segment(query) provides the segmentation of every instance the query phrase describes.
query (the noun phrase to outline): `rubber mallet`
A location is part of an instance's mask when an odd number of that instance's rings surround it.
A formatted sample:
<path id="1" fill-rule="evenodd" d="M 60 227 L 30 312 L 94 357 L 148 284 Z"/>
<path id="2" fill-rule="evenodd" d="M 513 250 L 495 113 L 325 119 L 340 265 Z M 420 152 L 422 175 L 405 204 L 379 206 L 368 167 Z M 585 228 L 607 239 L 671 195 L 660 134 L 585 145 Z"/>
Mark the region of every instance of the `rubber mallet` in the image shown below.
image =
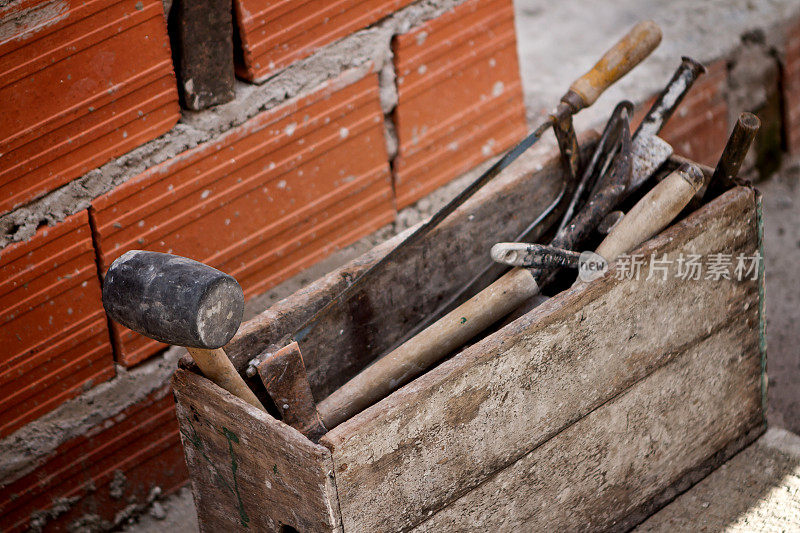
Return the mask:
<path id="1" fill-rule="evenodd" d="M 110 318 L 139 333 L 161 342 L 186 347 L 203 374 L 219 386 L 257 408 L 265 410 L 262 404 L 240 376 L 222 348 L 235 334 L 241 323 L 244 307 L 244 295 L 237 281 L 231 276 L 200 262 L 170 254 L 136 250 L 132 250 L 116 259 L 106 273 L 102 293 L 103 305 Z"/>

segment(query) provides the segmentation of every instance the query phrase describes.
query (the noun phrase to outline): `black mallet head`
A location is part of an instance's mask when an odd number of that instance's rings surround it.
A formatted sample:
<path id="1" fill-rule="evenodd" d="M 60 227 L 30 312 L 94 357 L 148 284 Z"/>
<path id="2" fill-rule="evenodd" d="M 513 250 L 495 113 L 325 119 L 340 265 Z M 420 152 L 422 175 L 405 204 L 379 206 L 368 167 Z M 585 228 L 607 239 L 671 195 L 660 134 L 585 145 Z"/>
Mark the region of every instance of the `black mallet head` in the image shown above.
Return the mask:
<path id="1" fill-rule="evenodd" d="M 241 287 L 233 277 L 202 263 L 186 258 L 169 254 L 137 250 L 126 253 L 115 260 L 108 270 L 103 284 L 102 297 L 104 308 L 110 317 L 125 326 L 146 336 L 168 344 L 195 348 L 214 349 L 224 346 L 233 336 L 241 323 L 244 306 L 244 297 Z"/>

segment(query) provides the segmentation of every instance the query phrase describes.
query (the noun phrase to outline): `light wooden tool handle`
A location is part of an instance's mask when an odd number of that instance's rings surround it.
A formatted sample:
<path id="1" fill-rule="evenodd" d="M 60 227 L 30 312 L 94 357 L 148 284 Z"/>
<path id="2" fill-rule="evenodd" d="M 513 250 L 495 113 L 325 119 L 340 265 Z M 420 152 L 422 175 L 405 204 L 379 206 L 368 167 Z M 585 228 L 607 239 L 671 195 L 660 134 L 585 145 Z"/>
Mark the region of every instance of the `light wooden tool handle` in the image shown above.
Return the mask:
<path id="1" fill-rule="evenodd" d="M 219 386 L 248 403 L 264 411 L 267 411 L 250 388 L 246 384 L 243 379 L 238 373 L 225 352 L 222 348 L 212 349 L 193 348 L 187 347 L 189 353 L 204 375 Z"/>
<path id="2" fill-rule="evenodd" d="M 373 363 L 317 405 L 318 412 L 324 424 L 329 430 L 361 411 L 419 375 L 449 353 L 458 348 L 540 291 L 529 270 L 515 268 L 475 296 L 391 352 Z"/>
<path id="3" fill-rule="evenodd" d="M 703 175 L 700 169 L 694 165 L 684 164 L 659 183 L 634 205 L 596 249 L 596 253 L 600 255 L 610 263 L 623 253 L 627 253 L 665 228 L 684 208 L 703 185 Z"/>
<path id="4" fill-rule="evenodd" d="M 654 21 L 645 21 L 639 23 L 604 55 L 590 70 L 570 86 L 570 92 L 575 93 L 579 98 L 578 103 L 568 95 L 564 98 L 577 110 L 592 105 L 607 88 L 618 80 L 649 55 L 660 43 L 662 35 L 661 30 Z"/>

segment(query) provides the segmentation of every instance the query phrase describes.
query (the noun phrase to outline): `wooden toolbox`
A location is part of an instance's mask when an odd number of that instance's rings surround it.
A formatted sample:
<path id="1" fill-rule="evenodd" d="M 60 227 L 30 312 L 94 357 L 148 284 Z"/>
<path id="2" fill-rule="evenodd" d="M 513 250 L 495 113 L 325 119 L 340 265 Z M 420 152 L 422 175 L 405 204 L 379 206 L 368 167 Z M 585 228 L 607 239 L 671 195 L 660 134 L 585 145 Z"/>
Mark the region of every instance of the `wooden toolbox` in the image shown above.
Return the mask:
<path id="1" fill-rule="evenodd" d="M 630 529 L 765 431 L 765 373 L 763 264 L 740 279 L 733 273 L 737 257 L 761 257 L 760 200 L 756 190 L 740 187 L 725 193 L 637 249 L 643 260 L 641 276 L 625 275 L 617 265 L 598 280 L 566 290 L 462 351 L 331 431 L 316 445 L 294 429 L 247 404 L 203 378 L 184 360 L 173 381 L 183 443 L 202 531 L 553 531 Z M 388 348 L 486 264 L 491 244 L 512 238 L 557 196 L 562 172 L 556 155 L 529 157 L 482 190 L 423 241 L 417 254 L 363 292 L 349 313 L 342 313 L 338 330 L 323 340 L 322 356 L 305 361 L 316 402 L 325 397 Z M 400 236 L 304 288 L 242 326 L 226 350 L 241 372 L 252 356 L 275 346 L 349 282 L 399 242 Z M 732 261 L 727 278 L 702 271 L 698 279 L 684 279 L 679 258 L 691 254 Z M 650 269 L 653 253 L 660 268 Z"/>

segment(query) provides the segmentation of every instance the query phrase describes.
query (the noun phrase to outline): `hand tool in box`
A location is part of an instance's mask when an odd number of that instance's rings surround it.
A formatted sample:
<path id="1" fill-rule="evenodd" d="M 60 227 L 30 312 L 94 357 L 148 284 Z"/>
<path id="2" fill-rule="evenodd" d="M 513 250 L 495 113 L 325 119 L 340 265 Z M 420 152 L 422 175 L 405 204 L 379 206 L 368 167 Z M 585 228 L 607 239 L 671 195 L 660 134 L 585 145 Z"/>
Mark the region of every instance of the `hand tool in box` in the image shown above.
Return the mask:
<path id="1" fill-rule="evenodd" d="M 634 181 L 625 195 L 632 193 L 664 161 L 671 155 L 672 149 L 656 135 L 671 116 L 697 78 L 706 70 L 699 62 L 684 56 L 680 65 L 643 120 L 633 137 L 632 144 L 633 169 Z M 623 112 L 632 113 L 632 105 L 628 102 L 621 102 L 615 108 L 577 185 L 573 189 L 571 199 L 565 186 L 554 203 L 528 228 L 515 238 L 516 242 L 528 242 L 537 238 L 531 232 L 556 204 L 569 198 L 569 203 L 558 229 L 559 234 L 573 218 L 574 213 L 583 205 L 587 191 L 589 197 L 596 197 L 599 177 L 607 174 L 620 143 L 622 121 L 621 116 Z M 388 351 L 392 351 L 442 317 L 451 310 L 479 292 L 506 271 L 506 265 L 494 263 L 473 277 L 471 281 L 445 301 L 432 313 L 413 328 Z M 579 229 L 573 236 L 586 236 L 595 224 L 602 225 L 606 218 L 597 223 L 595 213 L 590 216 L 585 213 Z M 617 218 L 607 224 L 607 231 Z M 542 280 L 544 285 L 550 280 Z M 568 244 L 562 240 L 561 245 Z"/>
<path id="2" fill-rule="evenodd" d="M 581 253 L 551 245 L 547 245 L 532 243 L 506 242 L 494 244 L 490 251 L 490 255 L 494 261 L 509 266 L 541 269 L 560 268 L 577 268 L 580 260 Z"/>
<path id="3" fill-rule="evenodd" d="M 241 322 L 244 306 L 243 292 L 237 281 L 231 276 L 211 267 L 193 260 L 169 254 L 137 250 L 132 250 L 117 258 L 108 269 L 103 283 L 102 296 L 103 305 L 110 318 L 135 331 L 160 342 L 186 347 L 203 374 L 224 389 L 261 410 L 266 410 L 235 369 L 222 348 L 235 334 Z"/>
<path id="4" fill-rule="evenodd" d="M 633 249 L 665 228 L 680 212 L 702 186 L 704 177 L 700 169 L 693 165 L 685 164 L 670 174 L 643 197 L 616 226 L 594 251 L 610 264 L 621 255 Z M 499 243 L 493 246 L 491 254 L 494 259 L 503 263 L 520 267 L 544 269 L 555 267 L 577 268 L 582 254 L 577 252 L 558 247 L 538 244 L 512 243 Z"/>
<path id="5" fill-rule="evenodd" d="M 740 114 L 713 173 L 708 182 L 696 197 L 699 201 L 705 196 L 715 197 L 724 191 L 738 185 L 747 184 L 738 178 L 739 170 L 760 127 L 760 121 L 758 117 L 748 112 L 744 112 Z"/>
<path id="6" fill-rule="evenodd" d="M 505 293 L 521 286 L 536 284 L 529 272 L 523 271 L 524 277 L 513 271 L 496 282 L 505 285 L 498 291 L 492 291 L 494 285 L 475 296 L 436 323 L 388 354 L 380 358 L 325 399 L 315 409 L 310 399 L 302 406 L 295 406 L 295 412 L 314 413 L 294 425 L 300 429 L 315 426 L 319 420 L 328 430 L 368 406 L 411 379 L 496 321 L 529 297 L 523 286 L 518 292 L 520 298 L 505 298 Z M 639 149 L 627 166 L 634 172 L 647 175 L 633 175 L 629 183 L 640 185 L 671 153 L 671 147 L 656 137 L 655 133 L 671 114 L 703 67 L 695 62 L 685 60 L 670 83 L 651 109 L 644 122 L 649 128 L 641 128 L 634 146 Z M 266 354 L 263 361 L 251 360 L 252 372 L 259 373 L 271 396 L 279 395 L 287 386 L 277 383 L 269 370 L 262 371 L 279 353 Z M 302 361 L 302 340 L 309 332 L 307 323 L 289 347 L 279 352 L 281 356 L 294 358 L 295 364 Z M 325 312 L 325 308 L 310 320 L 311 327 Z"/>
<path id="7" fill-rule="evenodd" d="M 751 113 L 743 112 L 739 117 L 713 173 L 699 190 L 686 208 L 688 210 L 698 207 L 704 195 L 710 192 L 715 195 L 735 186 L 748 184 L 737 178 L 738 172 L 760 127 L 760 119 Z M 505 265 L 538 269 L 565 268 L 578 268 L 581 253 L 550 245 L 519 242 L 496 243 L 492 248 L 490 254 L 494 261 Z M 612 211 L 605 216 L 598 228 L 599 232 L 607 235 L 617 227 L 625 216 L 621 211 Z"/>
<path id="8" fill-rule="evenodd" d="M 586 195 L 593 187 L 597 180 L 598 175 L 602 175 L 612 161 L 622 130 L 621 116 L 624 111 L 632 112 L 632 104 L 626 101 L 617 105 L 606 125 L 597 144 L 578 181 L 572 178 L 570 162 L 566 167 L 570 173 L 554 201 L 527 227 L 513 240 L 517 242 L 527 242 L 537 239 L 543 232 L 542 227 L 548 225 L 543 222 L 559 211 L 557 207 L 569 200 L 558 230 L 562 230 L 577 208 L 581 207 Z M 477 293 L 507 271 L 507 267 L 491 260 L 488 265 L 446 300 L 440 304 L 438 308 L 405 334 L 389 351 L 393 350 L 443 316 L 452 309 Z M 562 149 L 562 156 L 567 157 Z"/>
<path id="9" fill-rule="evenodd" d="M 324 425 L 329 429 L 362 410 L 415 377 L 445 356 L 458 348 L 539 292 L 536 280 L 530 271 L 523 269 L 514 269 L 497 281 L 391 352 L 378 359 L 320 403 L 316 408 Z M 702 65 L 685 57 L 682 64 L 646 116 L 632 143 L 634 155 L 623 153 L 619 156 L 604 187 L 618 194 L 620 183 L 626 184 L 620 200 L 643 184 L 656 168 L 671 155 L 671 148 L 655 135 L 667 120 L 703 69 Z M 608 202 L 584 206 L 585 219 L 595 225 L 607 214 L 599 208 Z M 583 228 L 571 228 L 569 224 L 565 229 L 564 241 L 587 230 Z"/>
<path id="10" fill-rule="evenodd" d="M 599 226 L 614 207 L 635 192 L 672 153 L 672 148 L 656 136 L 673 113 L 695 81 L 705 70 L 701 63 L 684 56 L 681 63 L 666 86 L 645 116 L 630 142 L 622 135 L 612 168 L 597 181 L 587 203 L 579 213 L 563 226 L 551 243 L 555 247 L 571 250 Z M 540 287 L 544 287 L 554 278 L 559 268 L 535 268 L 532 272 Z M 531 306 L 523 306 L 520 311 L 525 311 Z"/>
<path id="11" fill-rule="evenodd" d="M 500 279 L 391 353 L 377 360 L 317 405 L 317 411 L 325 426 L 330 429 L 415 377 L 435 362 L 458 348 L 531 298 L 539 293 L 539 286 L 529 270 L 515 267 Z M 667 225 L 689 201 L 702 184 L 702 173 L 696 168 L 681 167 L 659 183 L 641 200 L 603 242 L 596 252 L 604 257 L 613 258 L 639 244 Z"/>
<path id="12" fill-rule="evenodd" d="M 574 133 L 571 129 L 571 115 L 594 103 L 603 92 L 651 53 L 661 40 L 661 30 L 652 20 L 638 24 L 597 62 L 592 69 L 573 83 L 554 111 L 552 116 L 501 158 L 474 182 L 436 213 L 399 245 L 357 278 L 347 287 L 300 327 L 290 338 L 302 346 L 305 341 L 334 309 L 345 305 L 358 291 L 365 281 L 374 278 L 376 272 L 392 264 L 418 242 L 432 229 L 535 143 L 550 126 L 556 125 L 556 131 L 559 142 L 573 147 L 566 150 L 566 158 L 574 161 L 577 155 Z M 259 361 L 254 359 L 249 366 L 247 375 L 254 375 Z"/>

